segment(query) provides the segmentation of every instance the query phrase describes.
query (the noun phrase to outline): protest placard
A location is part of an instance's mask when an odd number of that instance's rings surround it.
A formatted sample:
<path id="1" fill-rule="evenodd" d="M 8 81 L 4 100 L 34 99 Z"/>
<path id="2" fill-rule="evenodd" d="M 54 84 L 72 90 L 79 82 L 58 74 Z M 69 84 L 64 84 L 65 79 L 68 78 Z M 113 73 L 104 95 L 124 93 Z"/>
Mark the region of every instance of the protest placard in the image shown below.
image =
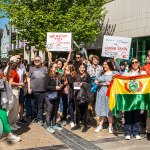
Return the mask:
<path id="1" fill-rule="evenodd" d="M 103 40 L 102 55 L 102 56 L 107 57 L 109 57 L 113 58 L 114 56 L 118 58 L 125 59 L 129 59 L 129 55 L 130 51 L 131 41 L 133 39 L 124 37 L 111 36 L 107 36 L 105 35 Z"/>
<path id="2" fill-rule="evenodd" d="M 59 32 L 48 32 L 47 35 L 47 46 L 46 46 L 49 51 L 70 51 L 71 47 L 71 43 L 72 35 L 71 33 Z"/>

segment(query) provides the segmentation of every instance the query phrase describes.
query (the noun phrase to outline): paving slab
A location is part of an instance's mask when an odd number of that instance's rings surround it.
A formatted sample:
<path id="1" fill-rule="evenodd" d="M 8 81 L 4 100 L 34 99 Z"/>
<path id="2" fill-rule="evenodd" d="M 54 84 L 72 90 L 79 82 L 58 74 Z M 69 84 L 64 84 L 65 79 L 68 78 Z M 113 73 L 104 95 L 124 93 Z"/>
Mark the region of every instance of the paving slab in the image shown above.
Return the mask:
<path id="1" fill-rule="evenodd" d="M 8 143 L 5 139 L 1 140 L 0 141 L 0 150 L 25 150 L 29 149 L 36 150 L 53 150 L 57 149 L 57 150 L 61 149 L 63 150 L 67 150 L 71 149 L 59 140 L 56 138 L 46 130 L 38 124 L 32 124 L 28 126 L 23 126 L 22 129 L 19 130 L 15 133 L 18 133 L 21 137 L 22 140 L 20 142 L 14 143 Z"/>
<path id="2" fill-rule="evenodd" d="M 97 133 L 94 132 L 96 126 L 91 125 L 87 132 L 84 133 L 79 130 L 72 131 L 69 125 L 65 126 L 64 130 L 55 132 L 55 134 L 51 134 L 43 127 L 36 123 L 37 124 L 31 124 L 27 126 L 22 126 L 22 128 L 16 132 L 17 134 L 21 136 L 22 141 L 17 143 L 9 143 L 5 140 L 0 140 L 0 150 L 72 150 L 121 150 L 119 149 L 126 150 L 142 150 L 140 149 L 149 150 L 150 148 L 150 140 L 147 139 L 145 134 L 142 134 L 142 140 L 136 140 L 133 136 L 130 141 L 125 140 L 123 131 L 121 130 L 118 131 L 113 134 L 109 134 L 106 126 L 101 132 Z"/>

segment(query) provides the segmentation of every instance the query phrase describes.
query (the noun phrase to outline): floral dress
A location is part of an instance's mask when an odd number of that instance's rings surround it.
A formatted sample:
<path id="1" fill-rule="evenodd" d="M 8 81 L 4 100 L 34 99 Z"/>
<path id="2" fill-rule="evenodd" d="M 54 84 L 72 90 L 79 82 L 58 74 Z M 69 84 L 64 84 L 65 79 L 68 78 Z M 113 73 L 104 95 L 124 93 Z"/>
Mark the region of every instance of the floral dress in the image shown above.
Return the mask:
<path id="1" fill-rule="evenodd" d="M 97 116 L 108 116 L 106 117 L 110 116 L 109 117 L 113 116 L 112 112 L 109 110 L 108 101 L 109 103 L 108 98 L 106 95 L 108 87 L 108 85 L 106 85 L 106 82 L 110 82 L 111 81 L 114 74 L 113 73 L 110 75 L 104 75 L 104 74 L 96 78 L 99 82 L 103 84 L 102 86 L 99 86 L 99 88 L 97 92 L 96 101 L 95 109 Z"/>

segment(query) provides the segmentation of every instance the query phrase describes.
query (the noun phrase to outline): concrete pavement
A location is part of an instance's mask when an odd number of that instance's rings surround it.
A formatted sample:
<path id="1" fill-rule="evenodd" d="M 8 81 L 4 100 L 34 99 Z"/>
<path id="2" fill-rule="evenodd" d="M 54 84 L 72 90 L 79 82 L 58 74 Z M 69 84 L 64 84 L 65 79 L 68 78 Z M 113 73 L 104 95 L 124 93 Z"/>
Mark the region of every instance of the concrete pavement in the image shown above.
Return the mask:
<path id="1" fill-rule="evenodd" d="M 60 149 L 65 150 L 69 150 L 69 148 L 63 143 L 59 140 L 55 138 L 55 137 L 42 127 L 39 124 L 35 123 L 37 124 L 32 124 L 28 126 L 23 126 L 23 128 L 19 129 L 16 133 L 21 136 L 21 141 L 17 143 L 9 143 L 5 140 L 1 140 L 0 143 L 0 150 L 34 150 L 53 150 L 57 149 L 58 150 Z"/>
<path id="2" fill-rule="evenodd" d="M 77 150 L 84 150 L 88 149 L 93 150 L 103 150 L 101 149 L 108 150 L 121 150 L 119 149 L 128 150 L 142 150 L 140 149 L 149 150 L 150 148 L 150 141 L 148 140 L 147 139 L 145 134 L 142 134 L 142 140 L 136 140 L 133 136 L 130 141 L 125 140 L 124 138 L 123 131 L 118 131 L 113 134 L 109 134 L 107 128 L 107 124 L 105 127 L 101 132 L 97 133 L 94 132 L 96 126 L 92 125 L 88 130 L 88 132 L 84 133 L 81 132 L 81 130 L 72 131 L 70 130 L 70 126 L 68 125 L 62 130 L 64 131 L 59 131 L 54 134 L 50 134 L 45 128 L 36 123 L 37 124 L 31 124 L 28 126 L 22 126 L 24 127 L 16 132 L 21 136 L 22 141 L 18 143 L 7 143 L 6 140 L 1 140 L 0 143 L 0 150 L 68 150 L 72 149 Z"/>

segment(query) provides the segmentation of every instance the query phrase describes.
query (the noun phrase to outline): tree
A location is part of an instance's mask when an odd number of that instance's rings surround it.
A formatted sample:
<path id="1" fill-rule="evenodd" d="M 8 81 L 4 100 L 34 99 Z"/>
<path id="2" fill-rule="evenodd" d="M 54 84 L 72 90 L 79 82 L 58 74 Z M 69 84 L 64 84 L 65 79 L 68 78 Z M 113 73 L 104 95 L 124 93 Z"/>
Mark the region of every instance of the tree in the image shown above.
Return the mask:
<path id="1" fill-rule="evenodd" d="M 73 39 L 78 42 L 90 43 L 95 41 L 97 36 L 101 33 L 100 29 L 100 25 L 102 22 L 107 12 L 104 5 L 108 2 L 112 0 L 29 0 L 11 0 L 11 2 L 4 0 L 0 2 L 1 9 L 8 13 L 2 15 L 11 19 L 10 24 L 19 30 L 19 36 L 22 40 L 26 40 L 30 42 L 34 45 L 38 44 L 40 49 L 44 49 L 46 44 L 46 32 L 72 32 Z"/>

